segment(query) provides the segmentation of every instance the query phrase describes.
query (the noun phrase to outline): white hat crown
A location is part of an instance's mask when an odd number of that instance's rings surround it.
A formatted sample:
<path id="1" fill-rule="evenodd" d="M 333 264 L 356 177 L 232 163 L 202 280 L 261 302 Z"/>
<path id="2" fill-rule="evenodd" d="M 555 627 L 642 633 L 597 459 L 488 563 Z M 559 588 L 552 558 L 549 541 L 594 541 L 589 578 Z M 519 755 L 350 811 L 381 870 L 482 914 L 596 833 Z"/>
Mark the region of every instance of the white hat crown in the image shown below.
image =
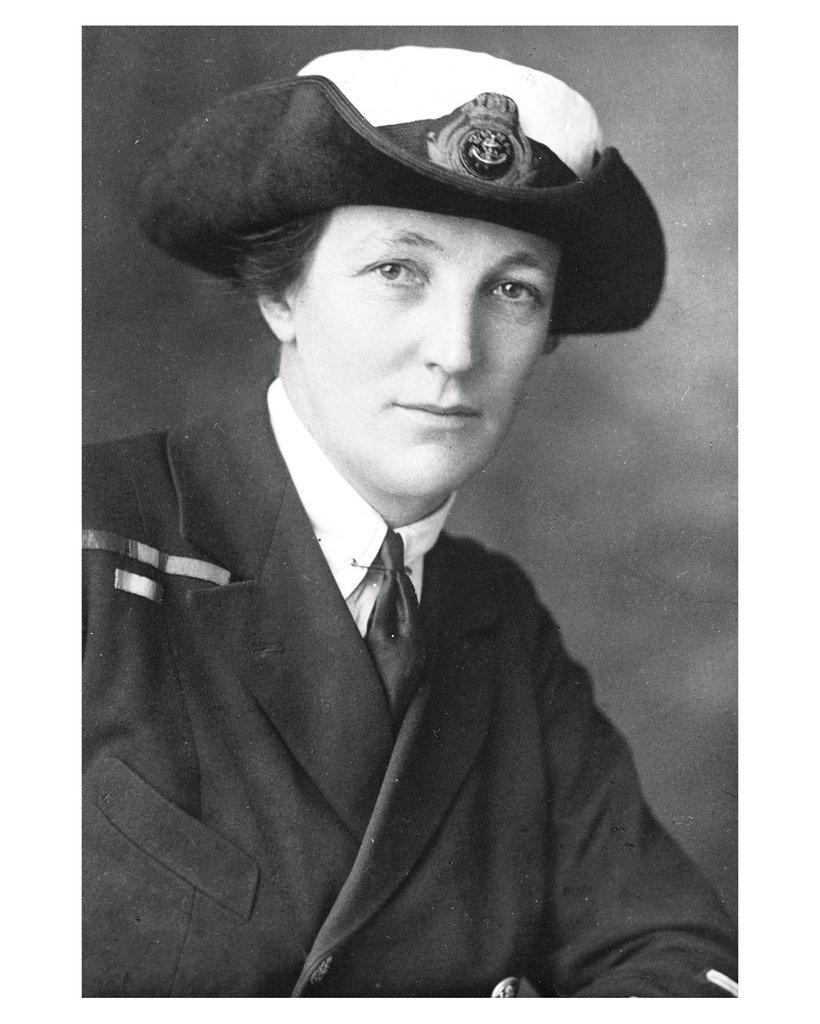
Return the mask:
<path id="1" fill-rule="evenodd" d="M 316 58 L 299 71 L 299 76 L 318 75 L 331 80 L 372 126 L 377 127 L 441 118 L 479 94 L 490 92 L 510 97 L 517 105 L 521 131 L 531 139 L 547 147 L 581 179 L 588 174 L 602 148 L 601 130 L 594 110 L 587 100 L 560 80 L 548 74 L 483 53 L 457 49 L 406 46 L 388 50 L 354 50 L 334 52 Z"/>

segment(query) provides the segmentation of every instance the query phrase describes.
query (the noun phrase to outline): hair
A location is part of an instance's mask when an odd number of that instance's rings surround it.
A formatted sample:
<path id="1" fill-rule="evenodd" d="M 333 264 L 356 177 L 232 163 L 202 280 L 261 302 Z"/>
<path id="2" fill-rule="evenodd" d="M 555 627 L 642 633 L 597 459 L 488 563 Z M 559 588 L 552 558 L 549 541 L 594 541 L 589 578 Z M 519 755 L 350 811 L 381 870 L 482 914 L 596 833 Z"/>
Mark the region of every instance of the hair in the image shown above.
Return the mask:
<path id="1" fill-rule="evenodd" d="M 330 217 L 329 211 L 289 222 L 262 232 L 240 236 L 235 246 L 234 279 L 237 285 L 254 296 L 269 296 L 280 301 L 288 289 L 298 284 L 308 269 L 313 255 Z"/>

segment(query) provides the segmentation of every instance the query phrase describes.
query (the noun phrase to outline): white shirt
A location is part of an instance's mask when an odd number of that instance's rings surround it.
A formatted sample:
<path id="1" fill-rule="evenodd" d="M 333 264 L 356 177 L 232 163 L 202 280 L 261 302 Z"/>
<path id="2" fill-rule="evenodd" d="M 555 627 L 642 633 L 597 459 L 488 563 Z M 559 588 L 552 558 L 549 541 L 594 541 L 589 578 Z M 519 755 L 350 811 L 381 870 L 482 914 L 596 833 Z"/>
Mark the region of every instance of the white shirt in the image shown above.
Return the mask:
<path id="1" fill-rule="evenodd" d="M 383 576 L 369 568 L 379 551 L 387 531 L 387 524 L 377 511 L 366 502 L 330 461 L 300 419 L 287 396 L 281 380 L 277 378 L 270 386 L 267 397 L 271 424 L 278 446 L 335 580 L 363 637 Z M 405 564 L 418 598 L 421 599 L 424 557 L 436 542 L 455 498 L 453 493 L 441 507 L 423 519 L 396 529 L 404 544 Z"/>

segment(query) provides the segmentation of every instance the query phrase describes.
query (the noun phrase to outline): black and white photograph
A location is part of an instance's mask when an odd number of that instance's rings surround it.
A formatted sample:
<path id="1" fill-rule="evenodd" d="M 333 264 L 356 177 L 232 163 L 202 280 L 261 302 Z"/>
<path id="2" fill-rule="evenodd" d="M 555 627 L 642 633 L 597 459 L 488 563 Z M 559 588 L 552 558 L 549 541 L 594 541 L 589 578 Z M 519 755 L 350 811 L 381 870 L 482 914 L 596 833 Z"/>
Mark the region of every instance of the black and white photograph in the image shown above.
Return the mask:
<path id="1" fill-rule="evenodd" d="M 738 27 L 731 25 L 85 25 L 82 29 L 82 994 L 86 997 L 402 998 L 732 998 L 737 996 L 738 344 Z"/>

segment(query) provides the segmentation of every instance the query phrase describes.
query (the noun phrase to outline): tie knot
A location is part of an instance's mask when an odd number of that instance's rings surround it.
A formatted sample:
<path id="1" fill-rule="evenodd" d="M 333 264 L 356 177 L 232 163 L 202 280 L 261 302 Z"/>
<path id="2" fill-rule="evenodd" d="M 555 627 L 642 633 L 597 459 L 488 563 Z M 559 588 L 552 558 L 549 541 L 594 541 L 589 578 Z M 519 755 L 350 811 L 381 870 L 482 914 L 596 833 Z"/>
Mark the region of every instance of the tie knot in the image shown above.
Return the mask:
<path id="1" fill-rule="evenodd" d="M 404 545 L 401 536 L 389 527 L 386 534 L 379 553 L 379 559 L 386 570 L 400 572 L 404 570 Z"/>

